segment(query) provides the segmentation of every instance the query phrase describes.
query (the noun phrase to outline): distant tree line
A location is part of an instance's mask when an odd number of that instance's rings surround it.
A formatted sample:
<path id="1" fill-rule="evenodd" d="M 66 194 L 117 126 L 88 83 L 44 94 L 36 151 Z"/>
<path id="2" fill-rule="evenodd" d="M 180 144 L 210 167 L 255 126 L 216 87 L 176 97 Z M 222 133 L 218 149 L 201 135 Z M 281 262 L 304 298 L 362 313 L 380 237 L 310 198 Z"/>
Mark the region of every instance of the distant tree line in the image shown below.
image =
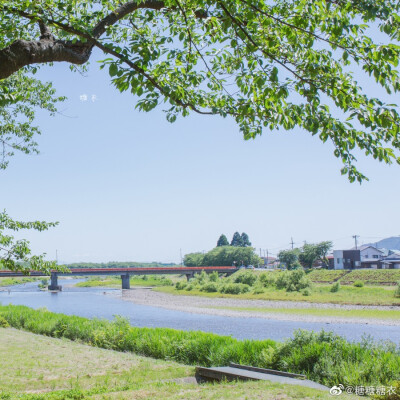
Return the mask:
<path id="1" fill-rule="evenodd" d="M 217 247 L 225 246 L 242 247 L 250 247 L 251 245 L 251 241 L 250 243 L 249 236 L 245 233 L 239 234 L 239 232 L 235 232 L 233 236 L 230 245 L 227 238 L 224 234 L 223 235 L 222 233 L 217 242 Z"/>
<path id="2" fill-rule="evenodd" d="M 261 259 L 254 253 L 254 248 L 250 247 L 237 247 L 227 245 L 229 246 L 218 246 L 206 253 L 197 252 L 195 253 L 186 254 L 184 258 L 184 265 L 189 267 L 196 266 L 225 266 L 238 265 L 236 266 L 245 265 L 256 265 L 261 263 Z"/>
<path id="3" fill-rule="evenodd" d="M 134 262 L 120 262 L 113 261 L 106 263 L 74 263 L 64 265 L 68 268 L 147 268 L 168 267 L 172 267 L 179 266 L 174 263 L 168 263 L 152 262 L 148 263 Z"/>
<path id="4" fill-rule="evenodd" d="M 320 261 L 327 266 L 328 265 L 327 254 L 331 249 L 333 245 L 331 241 L 325 241 L 318 243 L 314 244 L 306 243 L 300 248 L 296 248 L 289 250 L 283 250 L 278 253 L 278 257 L 280 262 L 286 265 L 287 269 L 295 269 L 300 267 L 309 268 L 313 266 L 315 262 Z"/>

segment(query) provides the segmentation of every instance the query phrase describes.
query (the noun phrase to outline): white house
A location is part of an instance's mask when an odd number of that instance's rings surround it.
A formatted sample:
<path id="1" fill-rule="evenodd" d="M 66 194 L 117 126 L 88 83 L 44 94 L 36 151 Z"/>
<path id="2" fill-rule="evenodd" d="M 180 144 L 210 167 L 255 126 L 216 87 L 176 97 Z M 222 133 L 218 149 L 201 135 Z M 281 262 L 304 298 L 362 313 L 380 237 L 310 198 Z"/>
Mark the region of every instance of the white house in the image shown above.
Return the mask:
<path id="1" fill-rule="evenodd" d="M 356 249 L 355 248 L 348 250 L 334 250 L 333 253 L 334 262 L 333 263 L 334 269 L 344 269 L 367 268 L 371 268 L 376 269 L 380 267 L 380 262 L 385 256 L 384 252 L 370 245 L 360 246 L 360 247 Z"/>

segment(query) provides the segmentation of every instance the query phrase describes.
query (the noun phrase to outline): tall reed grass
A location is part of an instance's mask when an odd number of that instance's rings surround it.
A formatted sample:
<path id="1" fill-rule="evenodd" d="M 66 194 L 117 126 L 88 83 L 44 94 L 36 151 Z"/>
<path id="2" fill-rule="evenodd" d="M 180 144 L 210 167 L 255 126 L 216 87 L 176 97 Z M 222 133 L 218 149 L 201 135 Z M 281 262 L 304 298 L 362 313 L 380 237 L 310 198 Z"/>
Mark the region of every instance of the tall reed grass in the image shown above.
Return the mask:
<path id="1" fill-rule="evenodd" d="M 241 341 L 231 337 L 196 331 L 182 331 L 166 328 L 139 328 L 130 326 L 127 320 L 117 316 L 114 321 L 92 319 L 53 313 L 44 309 L 34 310 L 26 306 L 0 305 L 0 316 L 15 328 L 53 337 L 61 337 L 103 348 L 130 352 L 159 359 L 172 360 L 191 365 L 214 366 L 226 365 L 232 362 L 305 374 L 310 378 L 328 386 L 337 384 L 360 385 L 384 385 L 400 379 L 400 349 L 392 343 L 377 343 L 369 338 L 360 343 L 350 343 L 343 338 L 332 333 L 323 332 L 317 333 L 305 331 L 296 331 L 293 338 L 281 343 L 270 340 L 245 340 Z"/>

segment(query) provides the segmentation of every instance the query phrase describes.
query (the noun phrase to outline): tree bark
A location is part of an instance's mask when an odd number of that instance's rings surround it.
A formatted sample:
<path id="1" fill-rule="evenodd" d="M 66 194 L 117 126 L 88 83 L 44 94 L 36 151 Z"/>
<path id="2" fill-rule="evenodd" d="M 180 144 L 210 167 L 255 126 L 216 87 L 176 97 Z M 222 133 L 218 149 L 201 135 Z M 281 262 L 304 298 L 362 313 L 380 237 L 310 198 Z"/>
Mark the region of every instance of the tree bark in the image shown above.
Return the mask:
<path id="1" fill-rule="evenodd" d="M 149 9 L 158 10 L 162 9 L 165 5 L 163 1 L 155 0 L 149 0 L 139 3 L 135 0 L 124 3 L 113 12 L 97 23 L 94 27 L 92 35 L 84 34 L 77 31 L 73 28 L 56 21 L 47 20 L 50 25 L 70 33 L 86 38 L 87 42 L 83 43 L 80 40 L 74 43 L 55 39 L 51 31 L 38 16 L 32 15 L 26 12 L 12 8 L 4 8 L 10 12 L 31 20 L 39 20 L 39 24 L 41 33 L 40 40 L 36 41 L 17 40 L 7 47 L 0 50 L 0 80 L 8 77 L 25 66 L 38 63 L 63 62 L 79 65 L 86 63 L 89 59 L 93 48 L 106 29 L 137 9 Z M 196 18 L 207 18 L 207 13 L 202 11 L 195 11 Z"/>
<path id="2" fill-rule="evenodd" d="M 0 51 L 0 79 L 5 79 L 25 66 L 38 63 L 59 62 L 67 62 L 80 65 L 88 61 L 91 54 L 92 45 L 79 43 L 74 44 L 60 40 L 48 39 L 47 36 L 38 41 L 33 41 L 17 40 L 6 48 Z"/>

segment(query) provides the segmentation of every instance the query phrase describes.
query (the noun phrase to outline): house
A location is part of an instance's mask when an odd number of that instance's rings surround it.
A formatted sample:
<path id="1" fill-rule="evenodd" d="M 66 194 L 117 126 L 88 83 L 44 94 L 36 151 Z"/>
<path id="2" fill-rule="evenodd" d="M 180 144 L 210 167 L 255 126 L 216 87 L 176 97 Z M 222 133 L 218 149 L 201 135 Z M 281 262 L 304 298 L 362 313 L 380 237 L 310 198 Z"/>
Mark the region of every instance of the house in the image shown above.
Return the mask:
<path id="1" fill-rule="evenodd" d="M 388 256 L 384 257 L 381 262 L 382 266 L 382 269 L 400 269 L 400 252 L 398 251 L 390 251 Z"/>
<path id="2" fill-rule="evenodd" d="M 348 250 L 333 250 L 333 269 L 344 269 L 367 268 L 378 269 L 382 268 L 381 260 L 385 257 L 385 252 L 370 245 L 361 246 L 356 249 L 355 248 Z"/>
<path id="3" fill-rule="evenodd" d="M 273 266 L 276 260 L 276 257 L 272 257 L 270 256 L 268 257 L 261 257 L 261 258 L 263 261 L 264 262 L 264 266 L 270 267 Z"/>

